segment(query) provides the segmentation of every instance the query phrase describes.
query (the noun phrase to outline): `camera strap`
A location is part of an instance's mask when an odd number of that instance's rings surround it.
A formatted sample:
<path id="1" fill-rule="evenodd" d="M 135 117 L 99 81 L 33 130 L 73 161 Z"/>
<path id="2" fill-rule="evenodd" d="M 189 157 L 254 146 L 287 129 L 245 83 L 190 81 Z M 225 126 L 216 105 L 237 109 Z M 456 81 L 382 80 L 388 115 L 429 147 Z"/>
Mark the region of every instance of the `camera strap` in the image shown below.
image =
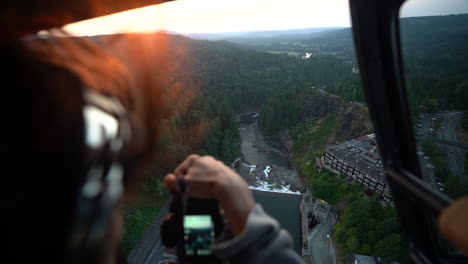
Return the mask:
<path id="1" fill-rule="evenodd" d="M 179 207 L 180 205 L 180 211 L 182 216 L 186 214 L 187 208 L 188 195 L 187 188 L 188 187 L 186 182 L 184 176 L 179 176 L 178 179 L 179 192 L 180 198 L 180 202 Z"/>

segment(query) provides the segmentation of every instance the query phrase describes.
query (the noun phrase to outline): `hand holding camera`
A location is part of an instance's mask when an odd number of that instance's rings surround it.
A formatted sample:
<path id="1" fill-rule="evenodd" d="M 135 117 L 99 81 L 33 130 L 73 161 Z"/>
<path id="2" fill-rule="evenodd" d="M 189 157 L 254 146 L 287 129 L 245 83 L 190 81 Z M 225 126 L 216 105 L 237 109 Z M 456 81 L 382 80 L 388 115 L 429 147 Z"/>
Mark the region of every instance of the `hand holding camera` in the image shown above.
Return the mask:
<path id="1" fill-rule="evenodd" d="M 242 232 L 250 212 L 255 205 L 253 196 L 246 182 L 239 175 L 226 165 L 210 156 L 199 156 L 194 154 L 189 156 L 175 169 L 174 174 L 167 174 L 164 180 L 165 187 L 169 190 L 178 192 L 177 179 L 176 175 L 184 175 L 184 178 L 190 190 L 189 195 L 194 198 L 201 199 L 213 199 L 219 201 L 220 206 L 223 210 L 228 221 L 233 235 L 235 236 Z"/>
<path id="2" fill-rule="evenodd" d="M 214 231 L 218 225 L 217 223 L 218 207 L 222 209 L 230 229 L 233 236 L 240 234 L 246 225 L 248 215 L 255 205 L 254 198 L 245 181 L 235 172 L 230 168 L 212 157 L 206 156 L 190 155 L 175 169 L 174 174 L 167 174 L 164 180 L 165 187 L 173 193 L 175 197 L 184 192 L 189 196 L 186 203 L 183 202 L 175 207 L 183 207 L 183 216 L 174 222 L 178 222 L 179 230 L 184 230 L 184 239 L 185 255 L 197 255 L 195 251 L 207 241 L 214 241 Z M 183 181 L 188 188 L 183 185 L 178 177 L 183 177 Z M 198 252 L 204 252 L 203 249 Z"/>

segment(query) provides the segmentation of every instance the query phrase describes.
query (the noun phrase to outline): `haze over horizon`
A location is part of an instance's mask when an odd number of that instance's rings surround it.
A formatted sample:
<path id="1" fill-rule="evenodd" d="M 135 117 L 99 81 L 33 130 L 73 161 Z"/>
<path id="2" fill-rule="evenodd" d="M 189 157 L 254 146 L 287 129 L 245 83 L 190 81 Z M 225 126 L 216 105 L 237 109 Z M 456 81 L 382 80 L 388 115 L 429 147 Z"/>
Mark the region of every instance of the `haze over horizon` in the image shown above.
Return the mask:
<path id="1" fill-rule="evenodd" d="M 239 0 L 235 2 L 220 0 L 179 0 L 162 4 L 136 9 L 66 25 L 64 29 L 75 35 L 94 35 L 133 32 L 148 32 L 160 30 L 165 30 L 180 33 L 217 33 L 298 29 L 330 27 L 351 27 L 348 0 L 311 1 L 307 0 L 291 0 L 286 3 L 279 0 Z M 409 0 L 402 8 L 401 17 L 430 16 L 468 13 L 468 1 L 462 0 Z"/>

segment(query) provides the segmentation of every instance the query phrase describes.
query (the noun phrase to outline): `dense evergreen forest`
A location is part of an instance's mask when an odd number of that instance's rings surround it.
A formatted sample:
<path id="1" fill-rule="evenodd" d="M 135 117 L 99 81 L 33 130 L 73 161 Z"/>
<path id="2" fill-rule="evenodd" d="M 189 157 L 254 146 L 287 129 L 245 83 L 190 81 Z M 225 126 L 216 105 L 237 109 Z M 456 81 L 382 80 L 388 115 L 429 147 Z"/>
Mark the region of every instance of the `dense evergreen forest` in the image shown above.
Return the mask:
<path id="1" fill-rule="evenodd" d="M 377 256 L 387 263 L 394 261 L 401 263 L 407 263 L 407 241 L 401 229 L 395 207 L 384 207 L 380 202 L 380 198 L 375 194 L 370 197 L 365 194 L 359 184 L 349 182 L 327 170 L 319 170 L 315 163 L 317 157 L 322 156 L 330 135 L 339 125 L 339 116 L 334 113 L 323 119 L 313 119 L 293 128 L 292 133 L 295 139 L 293 147 L 294 160 L 301 174 L 305 177 L 307 186 L 311 188 L 314 197 L 324 200 L 335 207 L 341 214 L 340 220 L 335 227 L 333 238 L 335 243 L 340 250 L 339 255 L 342 262 L 346 263 L 347 254 L 351 252 L 364 255 Z"/>
<path id="2" fill-rule="evenodd" d="M 466 110 L 468 106 L 468 82 L 465 77 L 468 70 L 468 22 L 468 14 L 460 15 L 436 16 L 400 19 L 401 42 L 410 103 L 414 111 L 434 111 L 450 109 Z M 301 53 L 310 52 L 314 54 L 332 54 L 345 60 L 353 67 L 357 67 L 351 30 L 351 29 L 330 30 L 314 33 L 309 36 L 299 35 L 293 35 L 288 43 L 282 36 L 270 37 L 267 42 L 266 38 L 232 39 L 239 43 L 255 49 L 264 51 L 297 52 Z M 357 100 L 363 102 L 362 90 L 357 77 L 325 87 L 328 91 L 338 94 L 352 101 Z M 424 105 L 425 109 L 418 108 L 419 105 Z"/>
<path id="3" fill-rule="evenodd" d="M 236 114 L 247 109 L 261 109 L 261 124 L 267 134 L 272 135 L 281 130 L 293 126 L 304 119 L 302 105 L 298 103 L 301 96 L 315 88 L 339 95 L 350 101 L 364 101 L 359 75 L 352 72 L 352 68 L 356 68 L 350 29 L 340 29 L 313 33 L 307 39 L 302 33 L 300 45 L 281 44 L 289 51 L 320 50 L 308 60 L 286 54 L 274 54 L 266 52 L 262 48 L 252 49 L 252 45 L 243 43 L 244 47 L 225 41 L 209 41 L 193 40 L 181 36 L 158 34 L 138 36 L 155 45 L 163 38 L 167 38 L 169 48 L 164 56 L 172 62 L 171 70 L 167 81 L 169 89 L 178 87 L 180 95 L 188 92 L 193 95 L 168 124 L 170 135 L 165 137 L 166 145 L 170 146 L 174 143 L 189 147 L 183 153 L 193 151 L 210 154 L 228 163 L 238 155 L 239 136 L 237 131 Z M 424 104 L 429 110 L 452 109 L 466 109 L 468 99 L 468 81 L 465 76 L 468 69 L 468 14 L 436 17 L 408 18 L 401 19 L 402 39 L 404 55 L 406 63 L 410 101 L 413 106 Z M 188 127 L 195 128 L 188 131 L 182 131 Z M 277 44 L 273 39 L 271 45 Z"/>
<path id="4" fill-rule="evenodd" d="M 134 210 L 127 214 L 127 233 L 142 232 L 136 221 L 132 223 L 131 219 L 148 217 L 145 210 L 154 211 L 167 196 L 161 185 L 161 175 L 171 170 L 190 153 L 209 154 L 229 164 L 240 155 L 240 138 L 238 130 L 237 115 L 244 111 L 260 111 L 260 124 L 267 136 L 274 137 L 286 129 L 300 130 L 311 122 L 305 115 L 301 99 L 318 91 L 339 95 L 349 101 L 364 102 L 360 80 L 353 68 L 357 68 L 350 28 L 315 33 L 310 37 L 295 38 L 292 44 L 271 43 L 266 47 L 244 43 L 240 45 L 225 41 L 213 41 L 193 40 L 185 37 L 158 33 L 127 38 L 103 37 L 96 40 L 106 46 L 115 46 L 115 52 L 131 62 L 136 51 L 141 51 L 136 43 L 144 42 L 153 52 L 145 57 L 150 58 L 152 67 L 158 68 L 162 60 L 167 63 L 165 73 L 154 71 L 162 76 L 167 87 L 164 97 L 171 101 L 171 114 L 166 118 L 155 169 L 140 193 L 144 200 L 160 201 Z M 443 109 L 454 109 L 468 110 L 468 80 L 465 75 L 468 71 L 468 14 L 442 17 L 406 18 L 401 20 L 403 50 L 410 102 L 413 107 L 424 105 L 427 111 L 437 111 Z M 388 259 L 400 259 L 405 254 L 397 246 L 402 239 L 396 235 L 398 229 L 393 222 L 385 241 L 394 245 L 391 252 L 385 252 L 384 242 L 375 242 L 379 231 L 352 238 L 359 230 L 351 230 L 352 223 L 344 221 L 339 227 L 337 238 L 348 250 L 368 254 L 380 255 Z M 321 195 L 335 201 L 350 204 L 349 208 L 364 208 L 372 216 L 369 224 L 380 222 L 380 215 L 395 217 L 393 213 L 378 207 L 372 199 L 365 201 L 360 195 L 332 197 L 326 190 Z M 318 189 L 328 184 L 335 185 L 346 191 L 355 187 L 341 187 L 339 182 L 327 183 L 322 176 L 310 172 L 311 185 Z M 297 159 L 299 167 L 306 168 L 305 162 L 322 151 L 318 148 L 313 151 L 300 154 L 308 159 Z M 312 57 L 305 59 L 287 52 L 312 52 Z M 139 236 L 131 238 L 127 236 L 126 246 L 127 254 Z M 163 40 L 168 44 L 163 53 L 158 50 L 158 44 Z M 354 217 L 348 217 L 349 211 L 343 211 L 345 219 Z M 323 123 L 335 125 L 336 119 Z M 308 139 L 299 136 L 295 141 Z M 320 145 L 327 141 L 324 135 Z M 322 131 L 313 136 L 323 135 Z M 302 141 L 302 145 L 312 143 Z"/>
<path id="5" fill-rule="evenodd" d="M 468 15 L 455 15 L 449 16 L 414 18 L 402 19 L 401 29 L 402 35 L 402 48 L 410 102 L 415 110 L 420 105 L 424 105 L 427 111 L 452 110 L 453 109 L 468 110 L 468 80 L 467 76 L 468 70 Z"/>
<path id="6" fill-rule="evenodd" d="M 153 59 L 147 63 L 155 68 L 155 75 L 160 75 L 165 88 L 162 95 L 168 100 L 169 109 L 163 110 L 169 113 L 165 119 L 154 170 L 150 174 L 148 180 L 137 193 L 139 205 L 126 210 L 126 235 L 123 242 L 124 250 L 128 254 L 139 238 L 153 212 L 157 210 L 168 195 L 162 188 L 161 176 L 172 170 L 190 153 L 209 154 L 229 164 L 240 156 L 240 138 L 238 130 L 237 114 L 249 109 L 261 110 L 261 115 L 270 118 L 262 118 L 265 130 L 271 132 L 292 126 L 302 118 L 300 105 L 295 102 L 298 94 L 316 86 L 330 85 L 352 74 L 349 65 L 341 59 L 331 55 L 318 56 L 311 60 L 305 60 L 283 54 L 272 54 L 245 48 L 225 41 L 196 41 L 180 36 L 170 36 L 158 33 L 147 35 L 100 37 L 97 41 L 105 46 L 111 45 L 116 53 L 131 65 L 136 65 L 141 56 Z M 155 50 L 162 41 L 166 42 L 168 47 L 165 51 Z M 165 70 L 160 68 L 159 64 L 164 65 Z M 134 71 L 142 70 L 135 66 Z M 152 44 L 154 48 L 147 48 Z"/>
<path id="7" fill-rule="evenodd" d="M 421 111 L 428 112 L 457 109 L 468 110 L 468 80 L 466 76 L 468 72 L 468 29 L 468 14 L 460 15 L 408 18 L 400 19 L 401 43 L 409 103 L 416 114 Z M 330 91 L 341 95 L 350 100 L 363 100 L 362 91 L 359 81 L 350 80 L 345 83 L 329 87 Z M 336 39 L 346 47 L 352 47 L 351 37 L 346 41 L 342 38 L 351 33 L 349 29 L 342 31 L 340 36 L 331 35 L 330 42 Z"/>

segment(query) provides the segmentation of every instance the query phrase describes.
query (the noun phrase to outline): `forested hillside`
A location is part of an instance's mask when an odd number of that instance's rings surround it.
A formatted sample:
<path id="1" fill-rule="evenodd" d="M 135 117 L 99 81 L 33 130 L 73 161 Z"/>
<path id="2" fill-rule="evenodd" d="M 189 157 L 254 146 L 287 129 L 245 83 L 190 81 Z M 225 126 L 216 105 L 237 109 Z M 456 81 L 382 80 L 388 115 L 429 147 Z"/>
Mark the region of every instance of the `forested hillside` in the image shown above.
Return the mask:
<path id="1" fill-rule="evenodd" d="M 166 53 L 148 51 L 151 55 L 156 74 L 164 75 L 164 83 L 167 87 L 167 99 L 178 105 L 185 104 L 180 109 L 176 109 L 175 119 L 167 121 L 169 135 L 165 138 L 167 146 L 177 145 L 181 148 L 179 153 L 197 152 L 210 154 L 228 163 L 233 161 L 238 154 L 239 140 L 235 115 L 248 108 L 257 109 L 261 108 L 265 115 L 272 118 L 276 121 L 266 120 L 265 128 L 269 131 L 288 127 L 298 120 L 302 109 L 300 104 L 294 102 L 299 94 L 313 87 L 321 87 L 333 84 L 352 75 L 348 65 L 341 59 L 331 55 L 318 56 L 311 61 L 280 54 L 272 54 L 240 47 L 225 41 L 214 42 L 193 40 L 180 36 L 154 34 L 152 35 L 141 35 L 110 40 L 111 46 L 102 36 L 100 41 L 105 45 L 114 47 L 118 54 L 131 62 L 137 58 L 131 54 L 141 50 L 140 43 L 144 42 L 147 49 L 149 45 L 158 50 L 158 42 L 164 41 L 168 43 Z M 158 61 L 167 68 L 163 73 L 158 70 Z M 188 134 L 187 127 L 194 127 Z M 174 92 L 179 96 L 174 99 Z"/>
<path id="2" fill-rule="evenodd" d="M 304 105 L 299 99 L 314 89 L 321 89 L 329 93 L 340 95 L 348 101 L 364 101 L 359 75 L 352 72 L 355 63 L 353 43 L 350 28 L 317 32 L 311 32 L 311 37 L 302 39 L 299 45 L 290 45 L 284 42 L 271 44 L 283 45 L 287 51 L 320 51 L 309 59 L 283 54 L 274 54 L 263 51 L 267 48 L 252 49 L 252 44 L 246 48 L 226 41 L 209 41 L 193 40 L 185 37 L 160 33 L 132 36 L 107 36 L 99 37 L 104 46 L 113 48 L 119 55 L 131 61 L 135 59 L 134 53 L 140 52 L 143 43 L 152 62 L 152 66 L 158 74 L 158 68 L 164 61 L 165 72 L 159 72 L 164 76 L 168 91 L 178 90 L 178 98 L 172 98 L 178 106 L 183 105 L 175 119 L 168 122 L 170 135 L 171 146 L 178 145 L 181 151 L 174 150 L 179 153 L 194 151 L 211 154 L 227 162 L 236 158 L 239 140 L 237 133 L 236 114 L 246 109 L 261 109 L 262 126 L 268 134 L 272 135 L 284 129 L 289 128 L 304 119 Z M 422 104 L 435 109 L 451 107 L 466 109 L 468 99 L 468 82 L 465 75 L 468 70 L 467 45 L 468 47 L 468 14 L 436 17 L 406 18 L 401 20 L 403 48 L 406 64 L 410 98 L 412 105 Z M 159 46 L 162 41 L 167 44 L 163 53 Z M 194 128 L 189 131 L 181 130 L 189 125 Z"/>
<path id="3" fill-rule="evenodd" d="M 406 18 L 400 19 L 401 41 L 404 62 L 404 66 L 410 105 L 414 111 L 426 111 L 431 112 L 450 109 L 468 110 L 468 81 L 466 77 L 468 72 L 468 14 L 458 15 Z M 326 88 L 331 92 L 341 95 L 351 100 L 363 100 L 361 85 L 352 79 L 344 83 L 340 83 Z M 341 44 L 336 48 L 336 52 L 347 51 L 353 47 L 351 29 L 329 32 L 326 39 L 331 46 Z M 303 42 L 319 43 L 323 42 L 323 36 L 312 38 Z M 424 109 L 417 108 L 423 104 Z"/>
<path id="4" fill-rule="evenodd" d="M 166 195 L 162 188 L 160 179 L 164 173 L 172 169 L 190 153 L 210 154 L 229 164 L 239 156 L 240 148 L 237 115 L 244 111 L 260 111 L 260 125 L 268 137 L 278 139 L 287 132 L 293 145 L 299 167 L 306 167 L 307 162 L 317 156 L 326 144 L 348 139 L 371 131 L 364 102 L 351 35 L 350 28 L 319 32 L 300 40 L 264 45 L 236 44 L 225 41 L 212 41 L 194 40 L 181 36 L 161 33 L 94 37 L 95 41 L 127 62 L 136 77 L 144 68 L 153 70 L 164 90 L 161 97 L 169 103 L 163 132 L 160 142 L 157 165 L 149 180 L 140 193 L 145 200 L 161 201 Z M 410 101 L 413 106 L 423 104 L 430 112 L 451 107 L 466 109 L 468 98 L 468 83 L 466 77 L 468 70 L 467 44 L 468 38 L 467 15 L 402 19 L 402 41 L 409 87 Z M 312 56 L 306 59 L 295 55 L 311 52 Z M 131 241 L 126 248 L 131 248 Z"/>
<path id="5" fill-rule="evenodd" d="M 468 14 L 456 15 L 404 18 L 400 19 L 401 39 L 410 103 L 413 109 L 420 111 L 416 106 L 422 105 L 426 108 L 421 111 L 435 111 L 454 108 L 462 110 L 466 110 L 468 106 L 468 83 L 465 78 L 468 71 L 468 23 Z M 276 39 L 273 36 L 270 40 L 261 37 L 255 38 L 251 37 L 250 41 L 232 39 L 242 44 L 257 50 L 294 54 L 308 52 L 312 53 L 312 58 L 316 55 L 330 54 L 343 59 L 352 67 L 357 67 L 351 29 L 347 29 L 331 30 L 315 33 L 310 33 L 309 36 L 297 35 L 288 42 L 280 38 Z M 326 87 L 327 91 L 343 96 L 352 101 L 357 100 L 363 102 L 362 90 L 357 75 L 350 79 L 333 84 Z"/>
<path id="6" fill-rule="evenodd" d="M 135 215 L 141 218 L 158 207 L 167 195 L 163 190 L 161 184 L 162 175 L 171 170 L 190 153 L 209 154 L 229 164 L 240 155 L 240 140 L 237 121 L 237 114 L 248 109 L 261 109 L 261 115 L 271 117 L 265 120 L 265 131 L 281 130 L 293 125 L 304 118 L 300 102 L 295 102 L 299 96 L 316 87 L 330 85 L 351 75 L 350 67 L 343 59 L 330 55 L 317 56 L 312 61 L 281 54 L 273 54 L 240 47 L 234 44 L 224 41 L 217 42 L 192 40 L 185 37 L 158 33 L 152 34 L 105 36 L 95 37 L 95 41 L 124 60 L 128 64 L 131 71 L 137 76 L 147 69 L 152 69 L 159 85 L 163 86 L 161 95 L 168 103 L 169 107 L 161 110 L 166 112 L 155 169 L 146 183 L 138 193 L 143 205 L 126 214 L 127 235 L 124 244 L 127 254 L 134 245 L 143 229 L 140 221 L 133 219 Z"/>
<path id="7" fill-rule="evenodd" d="M 445 16 L 414 18 L 408 18 L 402 19 L 401 27 L 402 37 L 402 49 L 409 93 L 410 102 L 414 110 L 419 105 L 424 105 L 427 111 L 433 111 L 453 109 L 468 110 L 468 80 L 467 76 L 468 70 L 468 15 Z"/>

